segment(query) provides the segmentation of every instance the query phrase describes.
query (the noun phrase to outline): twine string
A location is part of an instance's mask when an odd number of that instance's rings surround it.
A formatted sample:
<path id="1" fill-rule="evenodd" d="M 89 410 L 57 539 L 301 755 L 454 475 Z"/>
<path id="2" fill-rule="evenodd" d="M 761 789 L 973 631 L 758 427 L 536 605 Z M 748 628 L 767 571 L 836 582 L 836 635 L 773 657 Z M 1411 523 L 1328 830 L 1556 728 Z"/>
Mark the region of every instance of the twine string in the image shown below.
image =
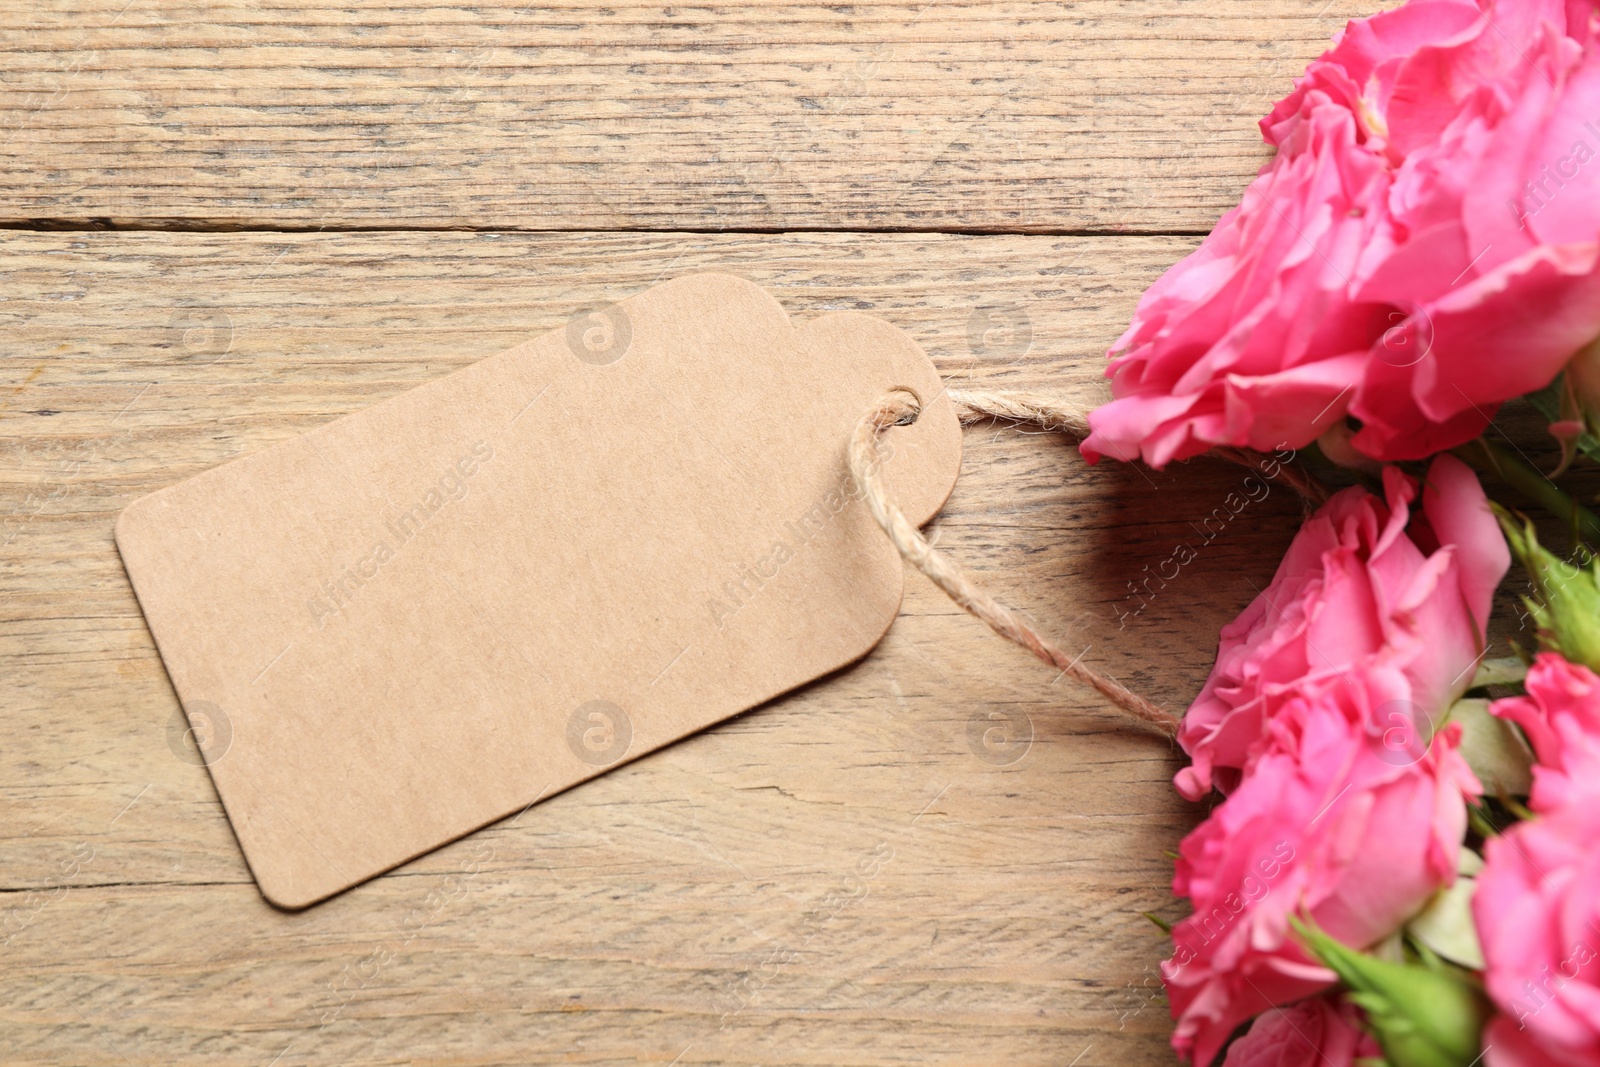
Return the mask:
<path id="1" fill-rule="evenodd" d="M 1072 655 L 1041 634 L 975 583 L 958 565 L 932 546 L 891 500 L 877 457 L 878 438 L 892 426 L 912 424 L 920 414 L 920 404 L 910 392 L 898 389 L 886 395 L 858 423 L 849 442 L 848 457 L 852 473 L 873 516 L 904 559 L 938 586 L 957 604 L 996 632 L 1072 678 L 1095 689 L 1129 718 L 1170 738 L 1176 735 L 1179 718 L 1083 663 L 1083 654 Z M 1089 432 L 1087 410 L 1066 400 L 1033 393 L 952 392 L 948 392 L 962 425 L 996 418 L 1033 424 L 1082 440 Z M 1325 499 L 1328 493 L 1313 477 L 1285 462 L 1280 474 L 1304 499 L 1308 507 Z M 1257 456 L 1242 449 L 1217 449 L 1218 458 L 1256 468 Z"/>
<path id="2" fill-rule="evenodd" d="M 930 544 L 890 499 L 877 458 L 877 438 L 891 426 L 913 423 L 921 410 L 916 398 L 903 390 L 887 394 L 858 424 L 849 443 L 849 462 L 854 476 L 874 518 L 906 561 L 937 584 L 953 601 L 999 634 L 1071 677 L 1094 688 L 1129 717 L 1170 737 L 1175 736 L 1179 719 L 1082 662 L 1082 655 L 1071 655 L 1046 638 L 971 580 L 956 564 Z M 1041 397 L 1025 394 L 949 393 L 964 423 L 995 416 L 1031 422 L 1083 436 L 1088 431 L 1084 413 Z"/>

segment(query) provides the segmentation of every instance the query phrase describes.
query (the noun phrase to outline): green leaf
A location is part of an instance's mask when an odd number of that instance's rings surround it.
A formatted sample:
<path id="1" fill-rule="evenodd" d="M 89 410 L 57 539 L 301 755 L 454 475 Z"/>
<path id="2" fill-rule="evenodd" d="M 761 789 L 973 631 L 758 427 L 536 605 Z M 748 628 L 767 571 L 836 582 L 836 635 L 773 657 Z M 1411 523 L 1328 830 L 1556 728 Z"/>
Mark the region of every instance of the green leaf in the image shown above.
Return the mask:
<path id="1" fill-rule="evenodd" d="M 1481 783 L 1487 796 L 1526 796 L 1531 788 L 1532 753 L 1511 724 L 1489 713 L 1487 700 L 1468 698 L 1456 702 L 1449 711 L 1447 721 L 1459 722 L 1463 728 L 1459 751 Z"/>
<path id="2" fill-rule="evenodd" d="M 1468 688 L 1473 689 L 1489 686 L 1507 686 L 1521 683 L 1526 676 L 1528 664 L 1519 657 L 1483 659 L 1478 665 Z"/>
<path id="3" fill-rule="evenodd" d="M 1407 930 L 1418 943 L 1447 960 L 1473 970 L 1482 970 L 1485 964 L 1471 909 L 1471 901 L 1476 888 L 1475 879 L 1461 877 L 1452 885 L 1437 892 L 1420 913 L 1409 922 Z"/>
<path id="4" fill-rule="evenodd" d="M 1565 374 L 1560 374 L 1547 387 L 1525 395 L 1526 399 L 1550 422 L 1560 421 L 1565 417 L 1562 410 L 1563 393 L 1566 388 Z M 1600 440 L 1587 431 L 1576 437 L 1575 443 L 1578 450 L 1591 458 L 1600 460 Z"/>
<path id="5" fill-rule="evenodd" d="M 1533 596 L 1521 598 L 1534 619 L 1540 647 L 1557 652 L 1570 661 L 1600 671 L 1600 558 L 1581 545 L 1570 562 L 1555 556 L 1541 545 L 1534 527 L 1530 520 L 1491 503 L 1513 555 L 1524 565 L 1533 587 Z"/>
<path id="6" fill-rule="evenodd" d="M 1383 1049 L 1387 1061 L 1395 1067 L 1470 1067 L 1478 1061 L 1482 1028 L 1491 1010 L 1481 990 L 1462 971 L 1443 965 L 1433 967 L 1384 961 L 1350 948 L 1303 921 L 1294 918 L 1293 926 L 1310 952 L 1349 988 L 1348 999 L 1367 1013 L 1367 1025 Z"/>

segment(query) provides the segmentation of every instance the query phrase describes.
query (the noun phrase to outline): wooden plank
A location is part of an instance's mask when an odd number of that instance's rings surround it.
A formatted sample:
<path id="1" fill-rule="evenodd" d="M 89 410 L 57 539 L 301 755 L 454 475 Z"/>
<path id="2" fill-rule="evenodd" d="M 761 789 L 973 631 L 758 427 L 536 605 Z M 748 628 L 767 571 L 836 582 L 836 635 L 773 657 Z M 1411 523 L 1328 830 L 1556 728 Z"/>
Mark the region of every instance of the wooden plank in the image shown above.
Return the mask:
<path id="1" fill-rule="evenodd" d="M 12 233 L 0 240 L 0 648 L 0 941 L 0 1041 L 14 1063 L 356 1063 L 1167 1064 L 1168 1021 L 1153 975 L 1166 943 L 1141 913 L 1181 914 L 1167 894 L 1168 851 L 1197 816 L 1167 785 L 1178 763 L 1165 743 L 1120 729 L 1095 699 L 994 637 L 915 574 L 887 640 L 862 663 L 298 915 L 273 911 L 251 884 L 205 771 L 168 747 L 176 705 L 110 541 L 114 513 L 137 495 L 378 400 L 562 323 L 571 309 L 695 269 L 733 270 L 773 288 L 797 318 L 841 307 L 869 309 L 913 333 L 951 381 L 1095 394 L 1104 344 L 1119 331 L 1140 292 L 1192 239 L 914 236 Z M 1160 475 L 1112 464 L 1089 470 L 1061 439 L 990 426 L 969 431 L 964 476 L 935 530 L 942 544 L 1013 605 L 1086 646 L 1086 660 L 1174 707 L 1192 695 L 1209 666 L 1217 628 L 1271 575 L 1300 510 L 1290 491 L 1276 487 L 1120 629 L 1129 579 L 1167 559 L 1244 475 L 1208 460 Z"/>
<path id="2" fill-rule="evenodd" d="M 467 6 L 373 0 L 334 8 L 307 0 L 200 6 L 189 0 L 73 0 L 44 7 L 12 3 L 0 12 L 1 222 L 275 228 L 462 227 L 541 229 L 889 229 L 1030 232 L 1207 232 L 1267 156 L 1254 123 L 1347 20 L 1370 9 L 1354 0 L 1005 0 L 886 0 L 828 7 L 760 2 L 708 7 L 487 0 Z"/>

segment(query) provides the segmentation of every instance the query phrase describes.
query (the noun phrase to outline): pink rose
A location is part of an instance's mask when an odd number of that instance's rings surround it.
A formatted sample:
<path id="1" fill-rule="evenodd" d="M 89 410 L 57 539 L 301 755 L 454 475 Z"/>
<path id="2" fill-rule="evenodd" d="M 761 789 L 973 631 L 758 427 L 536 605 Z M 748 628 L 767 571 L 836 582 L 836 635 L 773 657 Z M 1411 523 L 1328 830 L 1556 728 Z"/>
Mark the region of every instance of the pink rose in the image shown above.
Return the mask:
<path id="1" fill-rule="evenodd" d="M 1435 459 L 1424 483 L 1422 515 L 1408 523 L 1417 485 L 1393 466 L 1384 470 L 1385 501 L 1358 487 L 1336 493 L 1298 532 L 1269 587 L 1222 631 L 1216 666 L 1181 724 L 1178 739 L 1194 763 L 1177 774 L 1176 787 L 1189 799 L 1199 799 L 1216 784 L 1230 790 L 1266 738 L 1266 725 L 1288 699 L 1326 688 L 1360 682 L 1376 715 L 1367 728 L 1393 745 L 1420 748 L 1468 684 L 1485 645 L 1485 628 L 1495 587 L 1509 566 L 1509 552 L 1474 474 L 1453 456 Z"/>
<path id="2" fill-rule="evenodd" d="M 1492 1021 L 1485 1034 L 1488 1067 L 1600 1067 L 1600 849 L 1600 796 L 1591 790 L 1586 798 L 1534 820 L 1521 823 L 1486 843 L 1484 870 L 1478 875 L 1473 910 L 1486 964 L 1484 975 L 1487 992 L 1503 1014 Z"/>
<path id="3" fill-rule="evenodd" d="M 1498 700 L 1491 705 L 1492 712 L 1517 724 L 1530 741 L 1535 757 L 1531 806 L 1538 812 L 1554 811 L 1573 803 L 1577 794 L 1600 786 L 1600 678 L 1584 666 L 1572 664 L 1557 654 L 1545 652 L 1538 656 L 1525 681 L 1527 696 Z"/>
<path id="4" fill-rule="evenodd" d="M 1145 293 L 1108 369 L 1115 399 L 1092 414 L 1083 454 L 1166 464 L 1227 443 L 1266 450 L 1307 445 L 1348 414 L 1361 422 L 1351 444 L 1367 456 L 1386 460 L 1418 458 L 1472 439 L 1485 428 L 1500 402 L 1545 386 L 1577 350 L 1600 335 L 1600 50 L 1594 43 L 1595 0 L 1415 0 L 1352 23 L 1260 125 L 1278 152 L 1197 250 L 1172 268 Z"/>
<path id="5" fill-rule="evenodd" d="M 1176 1022 L 1173 1047 L 1198 1064 L 1209 1064 L 1234 1027 L 1269 1008 L 1319 993 L 1333 984 L 1334 975 L 1310 959 L 1290 932 L 1289 917 L 1305 912 L 1334 938 L 1361 949 L 1391 934 L 1441 887 L 1452 881 L 1466 824 L 1465 797 L 1476 795 L 1478 784 L 1457 752 L 1460 728 L 1449 724 L 1415 760 L 1396 760 L 1357 725 L 1368 712 L 1339 706 L 1351 693 L 1290 700 L 1268 726 L 1273 737 L 1236 790 L 1180 845 L 1173 891 L 1192 900 L 1193 913 L 1173 927 L 1174 955 L 1161 969 Z"/>
<path id="6" fill-rule="evenodd" d="M 1357 1058 L 1378 1058 L 1383 1054 L 1377 1043 L 1359 1028 L 1357 1010 L 1348 1004 L 1317 996 L 1290 1006 L 1269 1010 L 1256 1019 L 1247 1033 L 1230 1045 L 1223 1067 L 1351 1067 Z"/>

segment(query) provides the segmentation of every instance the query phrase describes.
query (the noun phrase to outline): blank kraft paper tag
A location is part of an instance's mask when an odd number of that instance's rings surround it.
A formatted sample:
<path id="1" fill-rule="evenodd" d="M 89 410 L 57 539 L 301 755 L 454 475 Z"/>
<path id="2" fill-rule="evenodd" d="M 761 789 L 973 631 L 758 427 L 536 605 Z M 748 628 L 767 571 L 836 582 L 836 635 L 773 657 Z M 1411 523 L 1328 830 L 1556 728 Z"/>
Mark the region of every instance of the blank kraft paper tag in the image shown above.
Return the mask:
<path id="1" fill-rule="evenodd" d="M 907 516 L 920 524 L 935 515 L 955 483 L 960 461 L 960 428 L 929 359 L 906 334 L 864 313 L 832 313 L 795 327 L 769 293 L 736 277 L 707 274 L 675 279 L 617 303 L 580 311 L 563 328 L 260 453 L 235 460 L 136 501 L 117 520 L 116 542 L 173 684 L 203 746 L 213 780 L 262 894 L 282 908 L 304 907 L 624 762 L 759 704 L 861 657 L 881 638 L 899 608 L 903 566 L 856 492 L 844 456 L 850 430 L 886 390 L 903 387 L 924 404 L 920 420 L 885 435 L 884 472 Z"/>

